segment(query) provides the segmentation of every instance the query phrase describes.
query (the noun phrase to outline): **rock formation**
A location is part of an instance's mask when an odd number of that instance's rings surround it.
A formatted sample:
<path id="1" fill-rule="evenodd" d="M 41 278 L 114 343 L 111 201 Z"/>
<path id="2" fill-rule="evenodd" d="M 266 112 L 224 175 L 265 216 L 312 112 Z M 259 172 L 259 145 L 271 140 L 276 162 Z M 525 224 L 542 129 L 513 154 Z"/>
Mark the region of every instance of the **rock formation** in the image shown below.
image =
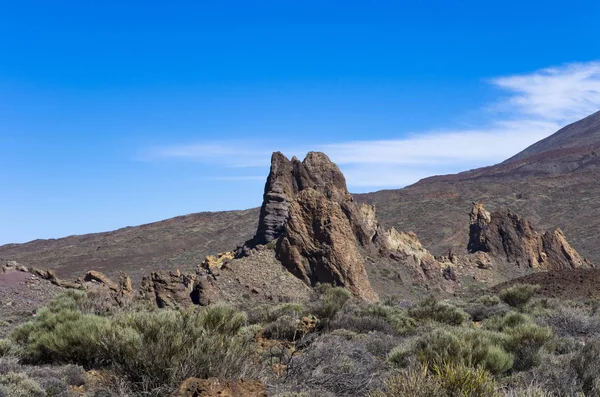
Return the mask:
<path id="1" fill-rule="evenodd" d="M 374 206 L 357 204 L 347 189 L 345 178 L 337 166 L 323 153 L 309 152 L 303 162 L 294 157 L 288 160 L 282 153 L 273 153 L 270 172 L 265 188 L 257 232 L 253 239 L 247 242 L 242 252 L 246 254 L 256 247 L 266 244 L 274 244 L 278 258 L 288 270 L 309 285 L 328 283 L 346 287 L 355 295 L 371 302 L 379 299 L 370 284 L 366 268 L 365 253 L 370 252 L 372 256 L 395 258 L 403 272 L 406 268 L 412 273 L 410 279 L 428 282 L 442 277 L 441 265 L 422 247 L 414 234 L 410 238 L 410 243 L 396 244 L 392 241 L 400 235 L 403 241 L 405 237 L 394 230 L 387 233 L 378 225 Z"/>
<path id="2" fill-rule="evenodd" d="M 290 161 L 282 154 L 276 151 L 272 156 L 270 173 L 265 188 L 257 232 L 254 238 L 245 245 L 251 247 L 277 240 L 276 249 L 278 258 L 288 270 L 309 285 L 320 283 L 328 283 L 346 287 L 357 296 L 369 301 L 375 301 L 379 298 L 371 288 L 365 267 L 364 259 L 359 251 L 359 246 L 370 242 L 368 227 L 359 208 L 346 188 L 345 178 L 337 166 L 323 153 L 309 152 L 302 163 L 295 157 Z"/>
<path id="3" fill-rule="evenodd" d="M 116 284 L 109 278 L 104 274 L 97 271 L 91 270 L 86 273 L 84 277 L 84 281 L 89 282 L 95 282 L 101 284 L 114 291 L 118 291 L 120 287 Z"/>
<path id="4" fill-rule="evenodd" d="M 563 233 L 559 228 L 541 234 L 535 230 L 528 221 L 508 210 L 497 211 L 490 214 L 480 203 L 474 203 L 470 216 L 470 233 L 468 245 L 468 252 L 480 255 L 478 261 L 483 269 L 491 262 L 503 261 L 521 267 L 526 267 L 543 270 L 562 270 L 585 267 L 591 267 L 590 263 L 584 259 L 571 247 Z"/>
<path id="5" fill-rule="evenodd" d="M 389 251 L 391 255 L 413 266 L 405 266 L 413 269 L 417 276 L 426 282 L 434 280 L 441 281 L 443 275 L 442 266 L 429 251 L 424 248 L 418 239 L 415 233 L 409 232 L 399 232 L 392 228 L 384 233 L 385 238 L 384 241 L 385 246 Z"/>
<path id="6" fill-rule="evenodd" d="M 195 274 L 188 275 L 182 274 L 178 271 L 174 271 L 167 274 L 163 272 L 152 272 L 150 277 L 143 277 L 140 292 L 143 297 L 149 300 L 154 301 L 159 308 L 173 308 L 190 305 L 194 303 L 192 299 L 192 293 L 196 285 L 197 278 Z"/>

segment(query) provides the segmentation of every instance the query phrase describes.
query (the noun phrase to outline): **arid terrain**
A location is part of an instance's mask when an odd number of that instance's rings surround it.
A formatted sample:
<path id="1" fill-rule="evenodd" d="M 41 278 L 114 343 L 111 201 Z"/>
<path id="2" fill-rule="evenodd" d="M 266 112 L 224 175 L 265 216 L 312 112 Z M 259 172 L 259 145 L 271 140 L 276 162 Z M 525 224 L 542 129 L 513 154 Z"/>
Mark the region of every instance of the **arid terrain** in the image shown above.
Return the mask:
<path id="1" fill-rule="evenodd" d="M 596 396 L 600 393 L 598 283 L 600 279 L 596 199 L 597 158 L 595 142 L 600 142 L 600 112 L 562 130 L 501 164 L 456 175 L 433 177 L 403 189 L 352 196 L 342 172 L 324 153 L 310 152 L 302 161 L 273 152 L 260 209 L 187 215 L 155 223 L 103 233 L 0 246 L 0 396 L 121 397 L 163 396 L 184 397 L 242 396 L 308 397 L 355 396 L 380 397 L 433 397 Z"/>

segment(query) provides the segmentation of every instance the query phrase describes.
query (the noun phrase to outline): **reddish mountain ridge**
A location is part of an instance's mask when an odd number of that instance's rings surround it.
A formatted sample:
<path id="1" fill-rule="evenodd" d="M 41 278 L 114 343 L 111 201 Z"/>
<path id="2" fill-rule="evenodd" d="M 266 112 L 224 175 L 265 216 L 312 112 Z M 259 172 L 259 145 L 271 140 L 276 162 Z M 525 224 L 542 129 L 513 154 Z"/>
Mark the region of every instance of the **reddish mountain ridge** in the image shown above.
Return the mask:
<path id="1" fill-rule="evenodd" d="M 578 252 L 593 262 L 600 262 L 600 245 L 596 244 L 600 236 L 597 221 L 600 217 L 600 129 L 600 111 L 565 127 L 549 137 L 533 145 L 502 163 L 453 175 L 436 176 L 424 179 L 415 184 L 402 189 L 378 191 L 373 193 L 356 195 L 357 200 L 376 205 L 379 218 L 384 225 L 415 232 L 426 247 L 436 254 L 444 254 L 450 249 L 461 251 L 466 249 L 464 242 L 468 237 L 468 226 L 469 212 L 473 202 L 483 202 L 489 210 L 507 208 L 530 220 L 534 226 L 544 229 L 560 227 Z"/>

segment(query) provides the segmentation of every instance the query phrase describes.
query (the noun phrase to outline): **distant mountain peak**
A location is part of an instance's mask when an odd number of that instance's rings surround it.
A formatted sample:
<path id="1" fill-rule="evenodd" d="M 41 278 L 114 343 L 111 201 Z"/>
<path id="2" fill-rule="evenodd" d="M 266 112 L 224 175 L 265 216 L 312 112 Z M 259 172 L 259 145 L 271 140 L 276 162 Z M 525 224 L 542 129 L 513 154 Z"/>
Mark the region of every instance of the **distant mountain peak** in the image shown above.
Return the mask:
<path id="1" fill-rule="evenodd" d="M 548 137 L 537 142 L 504 162 L 505 163 L 520 161 L 532 156 L 539 155 L 543 153 L 567 151 L 570 149 L 582 149 L 587 150 L 600 145 L 600 110 L 580 120 L 567 125 Z"/>

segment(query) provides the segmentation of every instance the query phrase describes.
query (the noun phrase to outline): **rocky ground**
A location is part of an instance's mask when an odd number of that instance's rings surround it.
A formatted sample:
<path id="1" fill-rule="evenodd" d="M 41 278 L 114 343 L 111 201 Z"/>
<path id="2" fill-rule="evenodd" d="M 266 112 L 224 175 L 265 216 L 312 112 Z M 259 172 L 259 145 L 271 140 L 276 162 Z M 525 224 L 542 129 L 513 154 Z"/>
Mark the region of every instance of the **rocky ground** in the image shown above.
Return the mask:
<path id="1" fill-rule="evenodd" d="M 17 325 L 25 321 L 35 315 L 36 310 L 48 303 L 53 297 L 65 290 L 28 272 L 22 271 L 15 269 L 0 269 L 0 338 L 4 337 Z"/>

